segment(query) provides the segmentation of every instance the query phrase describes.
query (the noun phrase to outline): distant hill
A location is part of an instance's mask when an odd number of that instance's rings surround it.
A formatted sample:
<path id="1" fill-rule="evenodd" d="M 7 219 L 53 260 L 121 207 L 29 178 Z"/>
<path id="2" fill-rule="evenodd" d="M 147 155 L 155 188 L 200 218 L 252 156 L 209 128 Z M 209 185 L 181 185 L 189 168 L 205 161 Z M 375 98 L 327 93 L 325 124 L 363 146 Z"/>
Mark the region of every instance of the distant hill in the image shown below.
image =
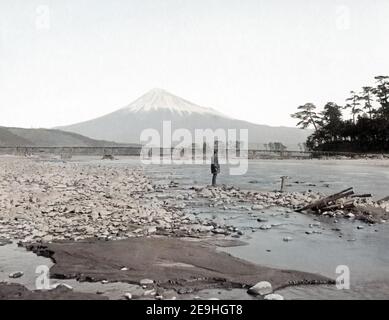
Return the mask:
<path id="1" fill-rule="evenodd" d="M 15 134 L 14 134 L 6 128 L 2 127 L 0 127 L 0 146 L 20 146 L 31 145 L 31 142 L 28 140 Z"/>
<path id="2" fill-rule="evenodd" d="M 172 130 L 183 128 L 190 130 L 192 133 L 197 129 L 210 129 L 214 130 L 219 129 L 249 129 L 249 144 L 259 149 L 264 148 L 264 144 L 271 142 L 280 142 L 287 146 L 289 150 L 299 150 L 299 144 L 304 143 L 311 132 L 310 130 L 303 130 L 295 128 L 285 127 L 275 127 L 256 124 L 231 118 L 211 108 L 202 107 L 195 104 L 161 89 L 153 89 L 126 107 L 99 118 L 88 121 L 67 126 L 59 127 L 59 129 L 78 133 L 96 139 L 101 139 L 114 141 L 124 143 L 140 143 L 140 137 L 142 130 L 150 128 L 155 129 L 162 133 L 162 124 L 163 120 L 170 120 L 172 124 Z"/>
<path id="3" fill-rule="evenodd" d="M 120 146 L 118 143 L 101 140 L 96 140 L 74 133 L 53 129 L 32 129 L 16 128 L 0 127 L 0 146 L 3 147 L 28 146 L 32 146 L 47 147 L 45 146 L 64 147 L 68 146 L 75 147 L 87 147 Z"/>

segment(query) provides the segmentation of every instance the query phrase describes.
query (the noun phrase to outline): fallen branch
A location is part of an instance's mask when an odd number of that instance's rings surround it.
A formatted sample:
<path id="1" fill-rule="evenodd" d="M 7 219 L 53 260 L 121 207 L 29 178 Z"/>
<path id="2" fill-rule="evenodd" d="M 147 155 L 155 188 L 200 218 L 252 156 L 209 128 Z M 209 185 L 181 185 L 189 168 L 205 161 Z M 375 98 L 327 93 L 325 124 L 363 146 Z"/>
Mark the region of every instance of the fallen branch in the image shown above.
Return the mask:
<path id="1" fill-rule="evenodd" d="M 381 204 L 389 200 L 389 196 L 382 199 L 377 202 L 373 202 L 369 205 L 369 201 L 363 204 L 359 201 L 355 201 L 359 198 L 370 198 L 372 194 L 354 194 L 353 188 L 349 188 L 337 193 L 324 197 L 296 210 L 296 212 L 300 212 L 308 210 L 312 211 L 317 214 L 325 214 L 333 217 L 340 215 L 350 217 L 370 223 L 376 223 L 382 221 L 389 220 L 389 212 L 382 208 L 376 207 L 376 203 Z M 352 215 L 348 214 L 352 213 Z"/>
<path id="2" fill-rule="evenodd" d="M 320 211 L 324 208 L 328 207 L 332 205 L 335 205 L 335 202 L 340 199 L 345 198 L 354 194 L 353 188 L 349 188 L 339 192 L 331 195 L 319 200 L 312 203 L 302 208 L 296 210 L 296 212 L 300 212 L 308 210 L 319 211 Z"/>
<path id="3" fill-rule="evenodd" d="M 372 194 L 361 194 L 359 195 L 353 195 L 350 197 L 355 198 L 368 198 L 372 197 Z"/>

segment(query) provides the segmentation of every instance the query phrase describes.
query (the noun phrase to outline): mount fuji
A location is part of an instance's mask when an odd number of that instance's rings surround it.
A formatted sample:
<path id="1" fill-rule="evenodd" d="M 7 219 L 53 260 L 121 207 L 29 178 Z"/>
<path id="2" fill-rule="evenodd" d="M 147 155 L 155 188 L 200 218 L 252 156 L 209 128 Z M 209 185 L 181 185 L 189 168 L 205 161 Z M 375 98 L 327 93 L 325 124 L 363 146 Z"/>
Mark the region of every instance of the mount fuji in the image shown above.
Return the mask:
<path id="1" fill-rule="evenodd" d="M 142 96 L 127 106 L 107 115 L 92 120 L 58 128 L 59 129 L 84 135 L 94 139 L 99 139 L 113 141 L 120 143 L 139 143 L 141 132 L 145 129 L 151 128 L 162 132 L 162 125 L 163 121 L 171 121 L 172 125 L 172 130 L 183 128 L 190 130 L 193 134 L 195 129 L 210 129 L 214 130 L 219 129 L 248 129 L 249 135 L 249 143 L 258 148 L 263 149 L 265 144 L 272 142 L 280 142 L 287 146 L 289 150 L 299 150 L 298 144 L 305 142 L 311 131 L 285 127 L 273 127 L 265 125 L 260 125 L 244 121 L 233 119 L 211 108 L 202 107 L 172 94 L 162 89 L 153 89 Z"/>

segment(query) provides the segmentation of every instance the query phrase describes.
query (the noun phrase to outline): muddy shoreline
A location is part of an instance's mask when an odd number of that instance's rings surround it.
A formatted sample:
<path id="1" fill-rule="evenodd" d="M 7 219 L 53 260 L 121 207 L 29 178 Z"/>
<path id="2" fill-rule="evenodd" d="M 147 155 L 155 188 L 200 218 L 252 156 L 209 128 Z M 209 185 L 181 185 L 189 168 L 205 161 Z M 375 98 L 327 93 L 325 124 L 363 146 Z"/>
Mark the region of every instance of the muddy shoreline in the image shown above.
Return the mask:
<path id="1" fill-rule="evenodd" d="M 51 258 L 56 263 L 50 270 L 52 278 L 74 278 L 80 281 L 92 281 L 126 282 L 140 285 L 142 279 L 151 279 L 155 282 L 150 287 L 155 288 L 157 295 L 163 295 L 163 291 L 167 289 L 173 290 L 178 293 L 189 293 L 208 288 L 222 288 L 226 289 L 239 288 L 247 289 L 260 281 L 269 281 L 275 290 L 291 285 L 312 284 L 334 284 L 333 280 L 319 275 L 290 270 L 281 270 L 259 266 L 237 258 L 225 253 L 216 251 L 214 246 L 200 241 L 190 241 L 182 239 L 161 237 L 140 238 L 112 241 L 87 240 L 76 242 L 46 244 L 42 245 L 37 244 L 26 247 L 39 255 Z"/>

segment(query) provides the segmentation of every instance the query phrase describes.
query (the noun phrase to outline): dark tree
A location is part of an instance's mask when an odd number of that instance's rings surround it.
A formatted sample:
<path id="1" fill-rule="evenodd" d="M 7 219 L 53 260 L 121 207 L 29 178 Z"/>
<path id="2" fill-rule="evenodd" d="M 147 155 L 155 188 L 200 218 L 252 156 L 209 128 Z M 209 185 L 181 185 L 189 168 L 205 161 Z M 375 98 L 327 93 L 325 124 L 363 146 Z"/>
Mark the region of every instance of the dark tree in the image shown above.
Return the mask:
<path id="1" fill-rule="evenodd" d="M 364 104 L 363 109 L 365 109 L 367 114 L 368 114 L 371 120 L 374 113 L 372 102 L 373 103 L 374 88 L 372 87 L 367 87 L 369 86 L 361 88 L 363 89 L 363 90 L 360 95 L 360 99 L 359 100 Z"/>
<path id="2" fill-rule="evenodd" d="M 302 129 L 306 129 L 312 125 L 317 132 L 320 118 L 317 114 L 315 110 L 316 110 L 316 106 L 314 104 L 310 103 L 305 103 L 307 104 L 298 107 L 298 112 L 290 116 L 294 118 L 300 120 L 297 124 L 297 126 L 301 127 Z"/>
<path id="3" fill-rule="evenodd" d="M 355 125 L 356 121 L 356 116 L 363 111 L 359 108 L 360 104 L 360 97 L 353 91 L 351 91 L 351 97 L 345 100 L 349 102 L 349 103 L 345 105 L 344 109 L 350 109 L 353 119 L 353 122 Z"/>
<path id="4" fill-rule="evenodd" d="M 377 85 L 375 89 L 374 87 L 374 94 L 376 95 L 377 99 L 381 106 L 379 110 L 378 111 L 385 119 L 389 119 L 389 77 L 387 76 L 378 76 L 374 78 L 377 80 Z"/>
<path id="5" fill-rule="evenodd" d="M 389 152 L 389 77 L 385 76 L 374 77 L 378 84 L 374 87 L 365 86 L 359 95 L 352 91 L 350 99 L 348 97 L 346 106 L 342 107 L 332 102 L 327 103 L 324 107 L 322 112 L 316 113 L 315 108 L 313 104 L 308 104 L 299 107 L 297 113 L 291 116 L 300 120 L 298 126 L 302 128 L 306 128 L 313 124 L 315 131 L 307 139 L 306 145 L 309 150 L 330 151 L 373 152 Z M 343 119 L 342 110 L 351 110 L 352 119 Z M 366 112 L 362 113 L 361 105 Z M 379 102 L 379 107 L 375 102 Z"/>

